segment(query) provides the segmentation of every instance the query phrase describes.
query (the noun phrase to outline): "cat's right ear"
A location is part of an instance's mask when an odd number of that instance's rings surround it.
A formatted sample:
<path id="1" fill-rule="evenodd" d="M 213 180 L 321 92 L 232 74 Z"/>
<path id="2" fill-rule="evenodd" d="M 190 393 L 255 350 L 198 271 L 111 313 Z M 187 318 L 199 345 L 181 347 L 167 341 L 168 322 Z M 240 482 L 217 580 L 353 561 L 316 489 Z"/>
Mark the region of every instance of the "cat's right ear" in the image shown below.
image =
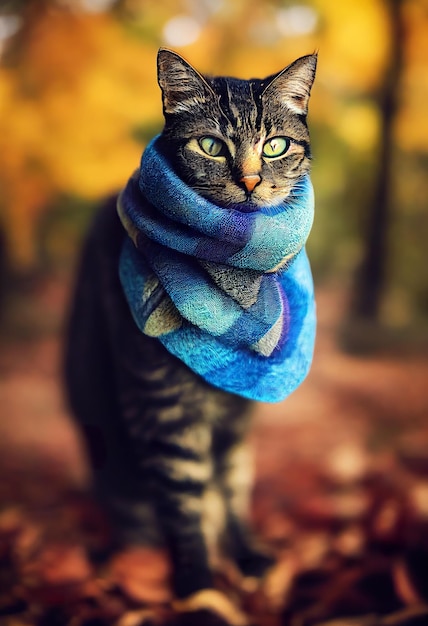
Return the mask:
<path id="1" fill-rule="evenodd" d="M 206 102 L 207 97 L 212 98 L 214 94 L 205 79 L 184 59 L 176 53 L 165 48 L 161 48 L 158 53 L 157 61 L 158 73 L 158 80 L 162 93 L 164 114 L 173 114 L 183 112 L 189 112 L 193 107 L 202 105 Z"/>
<path id="2" fill-rule="evenodd" d="M 300 58 L 293 62 L 278 74 L 268 79 L 268 84 L 262 95 L 263 99 L 276 101 L 280 107 L 285 106 L 294 113 L 301 115 L 306 115 L 308 111 L 308 103 L 313 82 L 314 82 L 317 63 L 317 52 Z"/>

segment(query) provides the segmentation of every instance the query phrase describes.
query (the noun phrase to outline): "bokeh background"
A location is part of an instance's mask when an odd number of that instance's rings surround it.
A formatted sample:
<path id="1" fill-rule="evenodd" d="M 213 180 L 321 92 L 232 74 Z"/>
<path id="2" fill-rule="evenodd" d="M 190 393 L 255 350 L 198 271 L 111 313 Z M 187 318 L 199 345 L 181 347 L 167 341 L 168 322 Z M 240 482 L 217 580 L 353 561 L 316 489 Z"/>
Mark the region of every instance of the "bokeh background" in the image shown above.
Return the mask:
<path id="1" fill-rule="evenodd" d="M 311 97 L 309 118 L 313 147 L 313 180 L 316 192 L 316 218 L 308 246 L 317 289 L 320 324 L 314 368 L 306 383 L 279 412 L 318 419 L 337 411 L 345 416 L 353 409 L 330 408 L 342 396 L 341 381 L 357 382 L 362 394 L 373 396 L 371 413 L 376 418 L 379 402 L 411 414 L 410 401 L 428 404 L 425 385 L 414 389 L 415 371 L 423 376 L 428 350 L 428 113 L 428 0 L 263 0 L 3 0 L 0 5 L 0 374 L 0 431 L 4 439 L 46 440 L 46 432 L 62 423 L 57 416 L 65 414 L 61 391 L 61 343 L 80 245 L 93 215 L 104 198 L 120 189 L 138 164 L 144 144 L 162 128 L 161 98 L 156 78 L 156 54 L 160 45 L 177 50 L 202 72 L 250 77 L 271 75 L 304 54 L 319 50 L 318 74 Z M 347 405 L 361 407 L 350 395 Z M 388 367 L 395 371 L 392 381 L 387 377 Z M 355 376 L 355 366 L 367 377 Z"/>
<path id="2" fill-rule="evenodd" d="M 143 146 L 162 126 L 160 95 L 156 80 L 156 51 L 161 44 L 179 51 L 201 71 L 245 77 L 271 75 L 299 56 L 319 49 L 319 68 L 309 111 L 314 155 L 313 176 L 317 197 L 317 215 L 309 247 L 317 284 L 333 281 L 352 294 L 344 336 L 349 347 L 381 342 L 379 328 L 390 339 L 415 342 L 415 332 L 425 334 L 428 308 L 427 246 L 428 234 L 427 200 L 428 122 L 426 111 L 428 92 L 428 0 L 349 0 L 339 3 L 332 0 L 161 0 L 155 3 L 150 0 L 3 0 L 0 4 L 0 226 L 3 305 L 7 310 L 10 292 L 24 286 L 21 279 L 52 272 L 70 271 L 85 227 L 101 198 L 119 189 L 136 166 Z M 26 307 L 2 318 L 14 326 L 37 324 Z M 37 323 L 47 325 L 45 315 Z"/>
<path id="3" fill-rule="evenodd" d="M 373 541 L 379 541 L 383 572 L 398 571 L 394 582 L 400 606 L 421 600 L 417 593 L 409 595 L 409 581 L 395 566 L 390 537 L 399 553 L 428 533 L 428 0 L 44 0 L 0 0 L 0 547 L 13 537 L 13 566 L 3 559 L 4 578 L 16 590 L 62 582 L 78 567 L 59 554 L 50 570 L 34 550 L 34 519 L 24 520 L 7 503 L 26 500 L 45 502 L 49 489 L 65 480 L 66 485 L 85 485 L 88 474 L 80 441 L 63 398 L 61 375 L 62 341 L 79 249 L 88 226 L 102 199 L 120 189 L 137 166 L 145 143 L 162 128 L 161 101 L 156 79 L 156 54 L 160 45 L 177 50 L 202 72 L 262 78 L 283 68 L 298 57 L 319 50 L 318 73 L 311 97 L 309 119 L 313 148 L 313 180 L 316 193 L 316 218 L 308 246 L 316 284 L 319 321 L 314 363 L 306 382 L 282 404 L 258 406 L 254 429 L 257 465 L 254 517 L 259 531 L 268 539 L 291 542 L 310 567 L 320 566 L 331 549 L 373 567 Z M 426 589 L 428 554 L 426 543 L 421 578 Z M 30 562 L 31 583 L 21 582 Z M 337 583 L 341 589 L 343 569 L 339 559 Z M 55 525 L 55 516 L 45 508 L 45 518 Z M 139 599 L 145 598 L 146 583 L 142 583 Z M 366 611 L 378 611 L 371 603 Z"/>

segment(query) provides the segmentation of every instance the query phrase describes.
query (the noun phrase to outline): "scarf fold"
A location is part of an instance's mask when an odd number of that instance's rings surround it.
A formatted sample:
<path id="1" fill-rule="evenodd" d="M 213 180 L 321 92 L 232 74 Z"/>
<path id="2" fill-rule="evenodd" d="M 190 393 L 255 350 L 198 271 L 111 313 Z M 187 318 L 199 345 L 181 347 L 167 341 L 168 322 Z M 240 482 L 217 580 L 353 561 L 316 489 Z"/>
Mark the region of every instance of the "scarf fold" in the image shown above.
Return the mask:
<path id="1" fill-rule="evenodd" d="M 313 193 L 309 175 L 300 180 L 284 203 L 251 211 L 220 207 L 199 195 L 179 179 L 157 148 L 156 137 L 143 153 L 140 169 L 129 181 L 118 200 L 118 213 L 129 237 L 124 243 L 119 268 L 121 282 L 133 316 L 141 331 L 160 340 L 168 350 L 213 385 L 248 398 L 264 401 L 281 401 L 303 380 L 311 364 L 315 331 L 315 310 L 311 272 L 304 248 L 313 220 Z"/>

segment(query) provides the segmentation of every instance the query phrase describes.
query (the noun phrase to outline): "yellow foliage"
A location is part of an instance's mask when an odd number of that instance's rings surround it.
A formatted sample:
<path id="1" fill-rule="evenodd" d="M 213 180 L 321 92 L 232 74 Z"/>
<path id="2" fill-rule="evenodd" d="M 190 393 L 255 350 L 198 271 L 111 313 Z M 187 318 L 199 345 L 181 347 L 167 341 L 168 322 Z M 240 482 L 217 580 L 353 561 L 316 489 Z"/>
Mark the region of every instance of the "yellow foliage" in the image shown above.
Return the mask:
<path id="1" fill-rule="evenodd" d="M 148 56 L 155 59 L 155 51 L 128 37 L 118 23 L 109 15 L 86 16 L 57 11 L 47 13 L 38 20 L 29 36 L 17 67 L 0 72 L 0 167 L 1 203 L 13 261 L 21 265 L 31 264 L 34 258 L 34 230 L 37 218 L 58 191 L 85 197 L 98 197 L 120 188 L 138 163 L 142 147 L 130 136 L 133 125 L 159 123 L 160 103 L 156 87 L 155 64 L 143 62 Z"/>
<path id="2" fill-rule="evenodd" d="M 357 104 L 345 108 L 337 118 L 336 123 L 336 129 L 338 133 L 354 150 L 361 151 L 366 151 L 373 150 L 376 146 L 378 141 L 380 124 L 379 114 L 377 108 L 372 104 L 367 103 L 365 104 Z"/>
<path id="3" fill-rule="evenodd" d="M 93 199 L 108 194 L 121 187 L 138 164 L 142 147 L 133 137 L 133 130 L 138 127 L 158 129 L 161 124 L 161 101 L 156 79 L 156 54 L 164 24 L 179 13 L 194 11 L 197 18 L 205 9 L 181 0 L 166 0 L 155 5 L 148 0 L 128 0 L 127 7 L 133 14 L 132 23 L 123 24 L 111 13 L 87 14 L 51 8 L 34 15 L 22 36 L 15 66 L 0 67 L 0 208 L 13 260 L 16 264 L 31 265 L 35 257 L 35 228 L 40 214 L 61 193 Z M 311 120 L 322 121 L 356 150 L 371 150 L 377 140 L 379 120 L 374 107 L 356 102 L 356 97 L 372 94 L 383 74 L 389 51 L 390 36 L 385 0 L 314 0 L 309 4 L 318 14 L 318 28 L 300 36 L 286 36 L 278 30 L 278 12 L 284 6 L 279 2 L 262 3 L 258 0 L 235 0 L 230 3 L 225 2 L 202 23 L 199 39 L 177 49 L 203 72 L 249 77 L 262 77 L 279 70 L 295 58 L 319 49 L 319 70 L 311 104 Z M 425 65 L 428 52 L 427 17 L 419 0 L 407 0 L 405 7 L 407 26 L 407 68 L 403 85 L 403 106 L 398 120 L 397 137 L 403 147 L 426 149 L 428 138 L 425 110 L 428 92 L 428 80 Z M 346 104 L 346 95 L 354 96 L 351 104 Z"/>
<path id="4" fill-rule="evenodd" d="M 385 4 L 382 0 L 348 0 L 344 2 L 338 2 L 334 0 L 315 0 L 314 4 L 319 10 L 322 20 L 322 30 L 320 40 L 320 52 L 324 65 L 324 77 L 329 83 L 331 87 L 341 90 L 365 90 L 375 87 L 386 61 L 389 50 L 389 30 Z"/>
<path id="5" fill-rule="evenodd" d="M 428 152 L 428 127 L 426 110 L 428 99 L 428 74 L 427 70 L 428 54 L 428 4 L 415 0 L 405 3 L 405 13 L 406 31 L 413 34 L 408 39 L 406 60 L 407 62 L 401 87 L 400 108 L 397 121 L 397 138 L 401 146 L 408 150 L 418 150 Z"/>

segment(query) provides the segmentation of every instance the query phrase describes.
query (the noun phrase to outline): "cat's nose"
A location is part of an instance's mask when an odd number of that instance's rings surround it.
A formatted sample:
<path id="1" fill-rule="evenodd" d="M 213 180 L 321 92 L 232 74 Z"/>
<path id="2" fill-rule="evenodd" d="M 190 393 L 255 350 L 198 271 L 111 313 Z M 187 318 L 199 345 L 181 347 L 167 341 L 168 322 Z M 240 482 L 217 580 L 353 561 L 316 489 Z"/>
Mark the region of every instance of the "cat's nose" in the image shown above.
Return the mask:
<path id="1" fill-rule="evenodd" d="M 258 174 L 254 174 L 252 175 L 248 175 L 242 176 L 239 180 L 239 182 L 243 183 L 249 194 L 253 192 L 254 188 L 261 182 L 261 178 Z"/>

